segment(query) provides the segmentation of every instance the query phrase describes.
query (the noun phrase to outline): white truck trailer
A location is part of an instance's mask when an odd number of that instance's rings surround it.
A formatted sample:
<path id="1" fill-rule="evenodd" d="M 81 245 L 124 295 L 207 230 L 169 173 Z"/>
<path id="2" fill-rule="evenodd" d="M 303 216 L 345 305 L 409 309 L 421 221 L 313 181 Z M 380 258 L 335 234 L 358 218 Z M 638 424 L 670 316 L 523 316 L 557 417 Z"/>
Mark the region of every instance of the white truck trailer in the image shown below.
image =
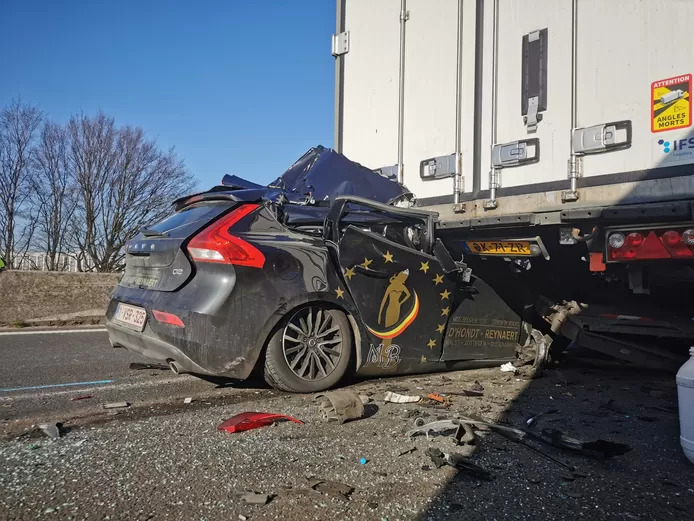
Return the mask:
<path id="1" fill-rule="evenodd" d="M 437 235 L 510 303 L 546 330 L 550 328 L 558 341 L 574 340 L 611 355 L 657 367 L 676 367 L 694 335 L 694 216 L 694 132 L 691 101 L 694 64 L 694 0 L 337 0 L 337 29 L 331 46 L 335 59 L 335 148 L 350 158 L 383 173 L 393 175 L 417 195 L 419 205 L 439 212 Z"/>

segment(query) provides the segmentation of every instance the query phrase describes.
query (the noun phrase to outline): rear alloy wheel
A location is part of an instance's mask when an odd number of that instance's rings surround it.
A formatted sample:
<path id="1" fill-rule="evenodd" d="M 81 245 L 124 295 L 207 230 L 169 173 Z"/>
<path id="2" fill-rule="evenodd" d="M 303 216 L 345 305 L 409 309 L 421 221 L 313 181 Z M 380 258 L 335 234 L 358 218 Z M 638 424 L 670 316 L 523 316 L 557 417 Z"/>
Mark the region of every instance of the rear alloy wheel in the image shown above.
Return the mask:
<path id="1" fill-rule="evenodd" d="M 328 309 L 319 305 L 314 305 L 301 308 L 293 313 L 272 336 L 268 344 L 265 365 L 265 379 L 272 386 L 283 390 L 295 392 L 316 392 L 332 387 L 340 381 L 349 367 L 352 356 L 352 336 L 350 324 L 345 314 L 338 309 Z"/>

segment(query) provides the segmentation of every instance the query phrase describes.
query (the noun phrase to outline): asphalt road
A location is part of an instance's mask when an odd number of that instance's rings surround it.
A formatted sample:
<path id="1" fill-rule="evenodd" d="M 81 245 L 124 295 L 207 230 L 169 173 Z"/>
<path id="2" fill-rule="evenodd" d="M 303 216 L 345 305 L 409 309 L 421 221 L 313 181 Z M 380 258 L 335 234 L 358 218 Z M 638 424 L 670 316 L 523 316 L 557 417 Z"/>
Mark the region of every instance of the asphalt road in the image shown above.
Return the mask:
<path id="1" fill-rule="evenodd" d="M 0 435 L 15 435 L 28 429 L 35 423 L 68 421 L 74 418 L 102 418 L 106 413 L 102 406 L 108 402 L 126 401 L 132 405 L 127 414 L 134 415 L 133 409 L 145 414 L 143 408 L 159 407 L 157 414 L 164 414 L 174 405 L 181 405 L 187 396 L 215 400 L 236 399 L 233 381 L 210 382 L 190 375 L 176 375 L 167 369 L 129 369 L 132 362 L 150 364 L 156 362 L 123 349 L 115 349 L 110 346 L 105 330 L 91 330 L 0 333 Z M 261 386 L 256 392 L 271 392 Z M 75 400 L 85 395 L 90 398 Z"/>
<path id="2" fill-rule="evenodd" d="M 28 335 L 0 335 L 0 519 L 103 519 L 288 520 L 468 520 L 548 521 L 586 519 L 631 521 L 690 520 L 694 505 L 694 467 L 684 458 L 679 442 L 674 375 L 565 361 L 535 380 L 500 372 L 498 368 L 365 380 L 349 386 L 359 394 L 372 396 L 364 418 L 343 424 L 324 422 L 311 395 L 279 393 L 258 384 L 216 383 L 156 370 L 130 370 L 129 363 L 143 360 L 122 350 L 111 349 L 104 332 Z M 536 429 L 555 429 L 586 440 L 602 439 L 630 445 L 631 452 L 605 460 L 588 458 L 529 440 L 544 456 L 489 430 L 479 430 L 474 446 L 456 446 L 451 433 L 410 438 L 415 417 L 432 420 L 474 415 L 509 426 L 524 427 L 528 418 L 544 412 Z M 222 421 L 247 410 L 288 414 L 303 421 L 232 434 L 217 430 Z M 427 453 L 428 449 L 468 455 L 493 476 L 491 482 L 450 467 L 437 468 Z M 425 399 L 417 404 L 383 403 L 386 391 L 425 396 L 432 391 L 450 394 L 447 407 Z M 63 423 L 61 438 L 50 439 L 35 425 L 49 420 Z M 484 385 L 484 397 L 466 397 L 462 392 L 478 381 Z M 255 504 L 242 499 L 245 492 L 259 492 L 268 504 Z M 103 403 L 128 400 L 130 407 L 104 411 Z M 113 380 L 102 384 L 74 385 L 95 380 Z M 185 396 L 194 398 L 190 405 L 182 403 Z"/>

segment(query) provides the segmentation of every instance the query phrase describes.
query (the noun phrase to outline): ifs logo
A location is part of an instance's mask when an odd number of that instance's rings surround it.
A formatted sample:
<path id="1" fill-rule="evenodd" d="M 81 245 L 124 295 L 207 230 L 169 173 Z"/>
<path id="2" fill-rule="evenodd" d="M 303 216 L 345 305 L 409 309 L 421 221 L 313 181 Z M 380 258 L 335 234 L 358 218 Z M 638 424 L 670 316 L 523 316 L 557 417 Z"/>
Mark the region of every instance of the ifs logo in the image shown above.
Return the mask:
<path id="1" fill-rule="evenodd" d="M 687 149 L 694 149 L 694 137 L 689 137 L 691 138 L 685 139 L 673 140 L 672 142 L 661 139 L 658 140 L 658 145 L 662 146 L 663 153 L 667 154 L 671 152 L 683 151 Z"/>

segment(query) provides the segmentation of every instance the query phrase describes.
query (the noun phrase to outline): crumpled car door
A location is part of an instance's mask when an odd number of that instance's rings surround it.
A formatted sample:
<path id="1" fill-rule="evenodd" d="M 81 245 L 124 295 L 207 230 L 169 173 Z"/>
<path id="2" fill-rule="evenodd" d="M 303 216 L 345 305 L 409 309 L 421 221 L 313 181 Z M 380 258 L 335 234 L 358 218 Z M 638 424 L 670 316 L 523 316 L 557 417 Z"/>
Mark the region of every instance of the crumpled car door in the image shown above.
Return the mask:
<path id="1" fill-rule="evenodd" d="M 326 239 L 336 239 L 339 263 L 348 289 L 358 309 L 362 321 L 368 331 L 370 347 L 367 362 L 383 369 L 395 369 L 405 372 L 417 364 L 440 360 L 447 323 L 454 306 L 455 278 L 446 275 L 444 268 L 436 257 L 427 252 L 432 250 L 431 223 L 435 214 L 418 210 L 403 210 L 349 197 L 351 203 L 356 202 L 364 211 L 350 211 L 345 205 L 340 212 L 331 210 L 326 221 Z"/>

